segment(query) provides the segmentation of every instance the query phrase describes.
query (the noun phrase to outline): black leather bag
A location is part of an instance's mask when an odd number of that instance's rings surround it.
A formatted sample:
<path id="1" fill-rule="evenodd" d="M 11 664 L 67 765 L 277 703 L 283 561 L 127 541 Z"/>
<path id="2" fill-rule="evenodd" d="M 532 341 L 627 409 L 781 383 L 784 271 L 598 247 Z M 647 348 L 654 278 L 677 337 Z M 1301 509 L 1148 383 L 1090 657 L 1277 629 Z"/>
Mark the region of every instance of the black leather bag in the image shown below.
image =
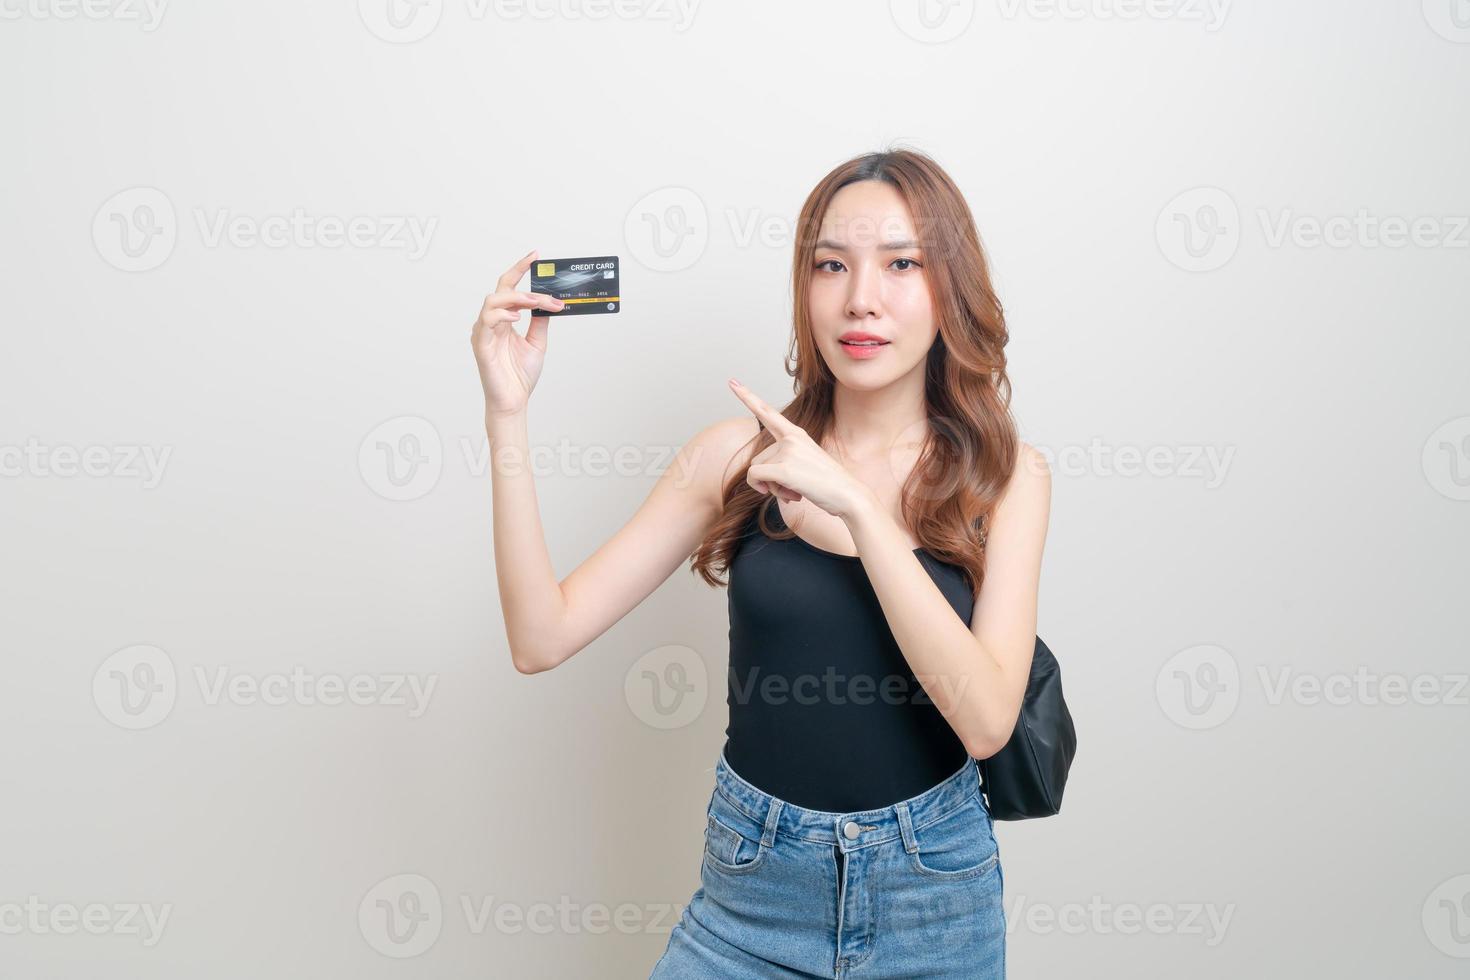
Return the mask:
<path id="1" fill-rule="evenodd" d="M 1064 787 L 1076 748 L 1076 733 L 1072 718 L 1063 697 L 1059 665 L 1054 655 L 1038 635 L 1022 707 L 1013 736 L 996 755 L 978 762 L 982 787 L 992 818 L 996 820 L 1015 820 L 1056 815 L 1060 809 Z"/>

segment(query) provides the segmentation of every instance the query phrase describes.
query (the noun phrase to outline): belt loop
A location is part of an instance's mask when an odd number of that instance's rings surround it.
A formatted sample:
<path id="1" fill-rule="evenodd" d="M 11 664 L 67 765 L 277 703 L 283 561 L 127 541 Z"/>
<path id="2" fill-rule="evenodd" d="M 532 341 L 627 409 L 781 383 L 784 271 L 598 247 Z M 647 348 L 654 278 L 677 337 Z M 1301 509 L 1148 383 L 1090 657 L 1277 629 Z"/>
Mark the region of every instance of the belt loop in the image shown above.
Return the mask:
<path id="1" fill-rule="evenodd" d="M 761 845 L 767 848 L 772 846 L 776 833 L 783 801 L 776 797 L 772 797 L 769 807 L 761 840 Z"/>
<path id="2" fill-rule="evenodd" d="M 918 848 L 917 842 L 913 832 L 910 810 L 907 801 L 902 801 L 894 805 L 900 827 L 901 835 L 906 852 L 912 854 L 917 852 Z"/>

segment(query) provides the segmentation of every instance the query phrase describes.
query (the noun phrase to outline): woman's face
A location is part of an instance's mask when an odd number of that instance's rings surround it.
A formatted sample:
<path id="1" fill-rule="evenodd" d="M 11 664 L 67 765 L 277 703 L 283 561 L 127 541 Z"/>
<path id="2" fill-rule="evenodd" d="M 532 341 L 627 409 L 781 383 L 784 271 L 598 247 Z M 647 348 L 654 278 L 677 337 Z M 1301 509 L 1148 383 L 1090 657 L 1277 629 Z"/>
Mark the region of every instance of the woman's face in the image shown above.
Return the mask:
<path id="1" fill-rule="evenodd" d="M 922 366 L 937 333 L 924 266 L 925 258 L 908 208 L 898 191 L 884 180 L 862 180 L 844 187 L 835 194 L 820 225 L 809 289 L 809 314 L 817 347 L 839 383 L 857 389 L 870 390 L 882 387 Z M 866 334 L 878 344 L 848 343 Z"/>

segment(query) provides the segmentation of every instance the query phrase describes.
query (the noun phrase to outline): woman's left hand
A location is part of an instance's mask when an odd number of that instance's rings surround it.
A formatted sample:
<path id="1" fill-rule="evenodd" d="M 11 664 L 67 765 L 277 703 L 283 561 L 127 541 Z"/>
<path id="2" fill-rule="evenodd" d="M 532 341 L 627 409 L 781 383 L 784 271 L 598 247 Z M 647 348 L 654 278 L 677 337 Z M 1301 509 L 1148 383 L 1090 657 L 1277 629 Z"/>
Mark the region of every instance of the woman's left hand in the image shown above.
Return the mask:
<path id="1" fill-rule="evenodd" d="M 732 378 L 730 385 L 735 394 L 771 433 L 776 441 L 752 458 L 747 474 L 747 483 L 760 493 L 774 492 L 784 500 L 793 501 L 805 498 L 827 513 L 845 519 L 872 497 L 871 491 L 847 471 L 802 428 L 768 405 L 759 396 Z"/>

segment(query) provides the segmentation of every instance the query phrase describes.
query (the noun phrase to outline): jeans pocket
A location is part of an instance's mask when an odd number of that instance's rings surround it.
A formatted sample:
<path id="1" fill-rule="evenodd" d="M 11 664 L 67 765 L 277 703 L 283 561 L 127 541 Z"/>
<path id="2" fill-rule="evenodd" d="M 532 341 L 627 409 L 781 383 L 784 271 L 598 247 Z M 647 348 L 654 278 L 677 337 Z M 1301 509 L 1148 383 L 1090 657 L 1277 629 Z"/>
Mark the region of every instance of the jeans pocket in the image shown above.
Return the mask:
<path id="1" fill-rule="evenodd" d="M 947 814 L 921 827 L 914 827 L 913 832 L 917 850 L 909 855 L 912 866 L 920 874 L 933 879 L 957 881 L 977 878 L 995 871 L 999 865 L 999 852 L 991 821 L 977 790 L 964 804 Z"/>
<path id="2" fill-rule="evenodd" d="M 705 833 L 705 863 L 726 874 L 742 874 L 756 870 L 764 862 L 769 849 L 761 844 L 763 826 L 732 804 L 717 792 L 711 802 Z"/>

